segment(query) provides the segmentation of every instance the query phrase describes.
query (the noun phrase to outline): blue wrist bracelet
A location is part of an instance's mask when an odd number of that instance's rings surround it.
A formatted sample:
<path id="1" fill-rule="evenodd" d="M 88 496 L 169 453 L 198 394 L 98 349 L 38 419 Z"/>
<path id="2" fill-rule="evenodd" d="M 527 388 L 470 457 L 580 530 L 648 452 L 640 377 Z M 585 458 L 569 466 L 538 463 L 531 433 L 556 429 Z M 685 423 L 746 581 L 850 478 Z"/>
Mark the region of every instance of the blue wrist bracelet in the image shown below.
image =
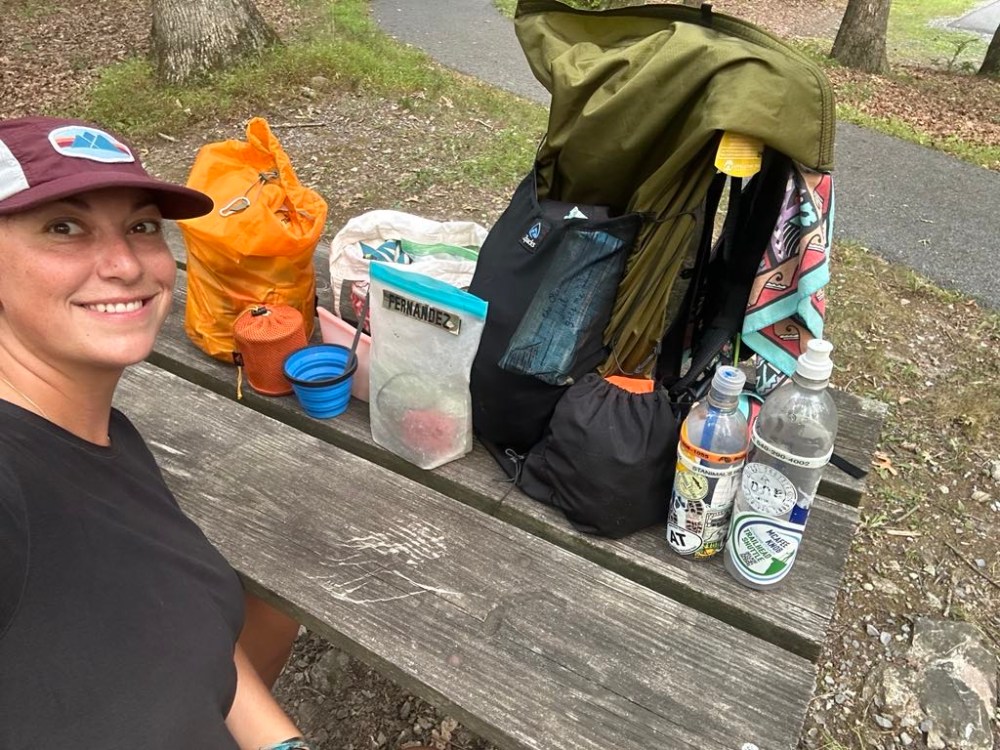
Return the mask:
<path id="1" fill-rule="evenodd" d="M 260 747 L 259 750 L 313 750 L 312 746 L 302 737 L 297 736 L 269 745 Z"/>

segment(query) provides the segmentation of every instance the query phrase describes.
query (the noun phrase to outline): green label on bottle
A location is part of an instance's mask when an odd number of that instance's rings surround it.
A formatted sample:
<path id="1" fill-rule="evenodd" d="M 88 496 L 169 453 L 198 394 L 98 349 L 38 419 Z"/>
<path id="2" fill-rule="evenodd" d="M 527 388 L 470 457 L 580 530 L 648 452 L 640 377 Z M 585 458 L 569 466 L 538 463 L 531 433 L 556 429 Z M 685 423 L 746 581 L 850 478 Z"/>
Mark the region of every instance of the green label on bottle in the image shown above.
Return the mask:
<path id="1" fill-rule="evenodd" d="M 803 535 L 804 526 L 754 513 L 737 513 L 734 517 L 727 545 L 730 560 L 741 575 L 750 582 L 761 584 L 773 584 L 783 579 L 792 567 Z"/>

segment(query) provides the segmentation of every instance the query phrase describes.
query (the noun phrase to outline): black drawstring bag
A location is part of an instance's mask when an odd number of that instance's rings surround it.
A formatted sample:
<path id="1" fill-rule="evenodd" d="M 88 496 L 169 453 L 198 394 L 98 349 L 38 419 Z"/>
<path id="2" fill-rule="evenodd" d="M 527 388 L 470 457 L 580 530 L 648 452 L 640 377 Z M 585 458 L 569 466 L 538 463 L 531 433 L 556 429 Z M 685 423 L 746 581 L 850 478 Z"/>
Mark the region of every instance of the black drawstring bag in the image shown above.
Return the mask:
<path id="1" fill-rule="evenodd" d="M 592 372 L 569 388 L 558 403 L 543 437 L 521 462 L 517 484 L 530 497 L 562 510 L 574 527 L 583 532 L 618 538 L 666 519 L 676 456 L 679 426 L 668 392 L 662 388 L 643 394 L 630 393 Z"/>

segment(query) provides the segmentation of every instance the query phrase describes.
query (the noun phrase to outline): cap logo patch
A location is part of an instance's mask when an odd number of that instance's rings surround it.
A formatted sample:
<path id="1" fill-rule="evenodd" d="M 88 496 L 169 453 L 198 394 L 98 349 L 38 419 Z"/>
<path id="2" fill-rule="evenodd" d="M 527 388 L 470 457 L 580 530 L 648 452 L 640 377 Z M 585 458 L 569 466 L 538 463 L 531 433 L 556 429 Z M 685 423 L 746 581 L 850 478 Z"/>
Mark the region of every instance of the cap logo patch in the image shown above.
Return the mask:
<path id="1" fill-rule="evenodd" d="M 64 156 L 106 163 L 133 163 L 135 159 L 129 148 L 106 132 L 90 127 L 73 125 L 58 128 L 50 132 L 48 137 L 51 144 L 58 153 Z"/>

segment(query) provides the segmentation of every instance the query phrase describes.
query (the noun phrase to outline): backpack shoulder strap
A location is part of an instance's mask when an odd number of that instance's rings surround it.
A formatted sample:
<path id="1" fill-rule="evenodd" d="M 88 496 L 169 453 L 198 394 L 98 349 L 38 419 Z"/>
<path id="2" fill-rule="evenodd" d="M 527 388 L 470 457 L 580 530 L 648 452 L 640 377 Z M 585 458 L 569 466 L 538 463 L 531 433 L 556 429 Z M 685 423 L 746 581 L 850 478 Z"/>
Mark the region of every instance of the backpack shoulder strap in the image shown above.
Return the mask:
<path id="1" fill-rule="evenodd" d="M 718 198 L 710 192 L 692 280 L 676 323 L 683 322 L 684 337 L 672 325 L 661 343 L 661 357 L 657 370 L 657 380 L 666 386 L 675 400 L 681 402 L 697 400 L 711 381 L 711 366 L 722 349 L 740 331 L 754 277 L 769 242 L 780 208 L 792 164 L 789 158 L 771 149 L 766 149 L 760 172 L 744 186 L 739 179 L 731 178 L 728 208 L 721 237 L 713 247 L 711 240 Z M 691 350 L 691 364 L 684 376 L 679 376 L 679 361 L 685 349 Z"/>
<path id="2" fill-rule="evenodd" d="M 669 386 L 677 382 L 680 377 L 684 353 L 689 347 L 693 336 L 694 310 L 700 297 L 712 252 L 712 240 L 717 211 L 726 182 L 726 175 L 718 172 L 713 178 L 708 189 L 700 218 L 701 231 L 695 253 L 695 263 L 689 270 L 681 272 L 681 276 L 690 279 L 677 315 L 666 330 L 657 347 L 657 357 L 654 378 L 661 385 Z"/>

